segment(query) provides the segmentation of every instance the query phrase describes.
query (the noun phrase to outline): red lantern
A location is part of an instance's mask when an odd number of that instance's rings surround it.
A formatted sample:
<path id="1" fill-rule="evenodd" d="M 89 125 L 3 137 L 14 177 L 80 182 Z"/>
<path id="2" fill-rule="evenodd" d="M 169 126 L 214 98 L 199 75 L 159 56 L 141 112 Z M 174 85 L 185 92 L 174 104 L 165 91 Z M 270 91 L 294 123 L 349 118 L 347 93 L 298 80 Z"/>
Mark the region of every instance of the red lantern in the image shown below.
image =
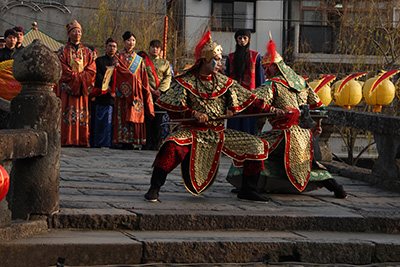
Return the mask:
<path id="1" fill-rule="evenodd" d="M 8 192 L 9 188 L 9 176 L 5 169 L 0 165 L 0 201 L 2 201 L 4 197 L 5 197 Z"/>

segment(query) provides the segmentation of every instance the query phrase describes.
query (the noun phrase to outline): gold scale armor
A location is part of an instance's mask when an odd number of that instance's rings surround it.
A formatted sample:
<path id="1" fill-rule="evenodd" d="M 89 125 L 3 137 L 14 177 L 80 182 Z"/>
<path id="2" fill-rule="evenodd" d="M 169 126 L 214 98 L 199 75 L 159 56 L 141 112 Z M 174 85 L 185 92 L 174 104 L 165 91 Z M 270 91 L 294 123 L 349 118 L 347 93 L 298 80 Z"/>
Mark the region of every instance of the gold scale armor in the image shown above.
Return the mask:
<path id="1" fill-rule="evenodd" d="M 262 132 L 259 137 L 265 140 L 270 144 L 269 153 L 273 152 L 283 140 L 285 143 L 285 154 L 284 158 L 286 174 L 291 182 L 300 192 L 304 190 L 309 180 L 311 170 L 313 154 L 313 149 L 312 138 L 310 130 L 301 128 L 297 125 L 293 125 L 289 128 L 277 129 L 273 129 L 269 132 Z M 304 81 L 304 85 L 297 89 L 290 87 L 286 81 L 283 75 L 274 78 L 262 86 L 265 89 L 259 88 L 263 91 L 273 89 L 274 93 L 274 97 L 266 101 L 266 103 L 276 108 L 284 109 L 288 107 L 294 109 L 300 110 L 300 106 L 308 104 L 314 108 L 321 106 L 322 104 L 315 92 Z M 277 123 L 277 119 L 271 119 L 270 122 L 273 125 Z"/>
<path id="2" fill-rule="evenodd" d="M 209 188 L 215 180 L 219 165 L 221 153 L 227 154 L 233 161 L 235 166 L 242 166 L 244 160 L 266 160 L 268 153 L 268 143 L 252 135 L 232 129 L 225 129 L 223 120 L 211 120 L 226 114 L 227 108 L 240 112 L 250 106 L 257 99 L 252 93 L 241 86 L 235 81 L 224 75 L 220 74 L 214 76 L 196 76 L 196 69 L 177 77 L 171 88 L 161 95 L 156 104 L 162 108 L 183 115 L 192 110 L 206 114 L 210 119 L 205 125 L 195 122 L 183 123 L 178 130 L 173 132 L 165 141 L 172 141 L 179 145 L 191 145 L 190 158 L 190 185 L 185 183 L 185 187 L 194 195 L 199 195 Z M 270 99 L 272 96 L 272 91 L 270 91 Z"/>
<path id="3" fill-rule="evenodd" d="M 332 177 L 321 164 L 313 160 L 313 142 L 310 130 L 301 128 L 297 125 L 287 125 L 285 120 L 279 122 L 279 118 L 271 118 L 269 121 L 274 128 L 270 131 L 261 133 L 259 137 L 268 142 L 270 147 L 268 153 L 272 157 L 279 161 L 282 160 L 284 168 L 283 174 L 280 168 L 281 164 L 269 159 L 265 162 L 265 170 L 261 172 L 259 183 L 259 189 L 270 191 L 275 191 L 294 192 L 292 189 L 285 186 L 285 182 L 277 182 L 276 179 L 285 181 L 288 178 L 290 182 L 294 187 L 297 192 L 302 192 L 306 187 L 311 178 L 312 181 L 324 180 Z M 300 106 L 307 104 L 313 109 L 321 107 L 322 103 L 317 95 L 301 76 L 297 75 L 290 67 L 285 64 L 278 53 L 274 60 L 281 73 L 268 81 L 263 85 L 252 91 L 259 99 L 263 99 L 265 103 L 273 107 L 282 109 L 287 108 L 294 110 L 300 111 Z M 241 172 L 240 168 L 231 167 L 228 174 L 227 180 L 237 187 L 240 187 L 240 180 Z M 278 154 L 283 153 L 282 159 L 272 154 L 276 149 Z M 283 142 L 283 146 L 278 146 Z M 269 94 L 272 90 L 273 95 Z M 286 173 L 287 178 L 283 177 Z M 267 58 L 266 62 L 270 62 Z M 262 185 L 264 180 L 265 185 Z"/>

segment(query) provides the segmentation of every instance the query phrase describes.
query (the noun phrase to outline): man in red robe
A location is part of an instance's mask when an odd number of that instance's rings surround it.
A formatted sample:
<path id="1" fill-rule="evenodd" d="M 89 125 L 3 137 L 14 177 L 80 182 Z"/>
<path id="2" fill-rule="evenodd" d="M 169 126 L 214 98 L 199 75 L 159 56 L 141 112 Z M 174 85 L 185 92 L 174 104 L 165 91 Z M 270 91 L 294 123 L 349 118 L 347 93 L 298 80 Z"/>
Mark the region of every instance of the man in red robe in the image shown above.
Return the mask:
<path id="1" fill-rule="evenodd" d="M 61 138 L 61 146 L 89 146 L 89 120 L 88 97 L 88 87 L 94 83 L 96 72 L 96 66 L 92 53 L 89 48 L 85 47 L 81 44 L 82 29 L 80 24 L 76 20 L 66 25 L 68 36 L 68 44 L 60 48 L 58 55 L 62 65 L 62 76 L 59 82 L 60 92 L 60 96 L 62 103 Z"/>

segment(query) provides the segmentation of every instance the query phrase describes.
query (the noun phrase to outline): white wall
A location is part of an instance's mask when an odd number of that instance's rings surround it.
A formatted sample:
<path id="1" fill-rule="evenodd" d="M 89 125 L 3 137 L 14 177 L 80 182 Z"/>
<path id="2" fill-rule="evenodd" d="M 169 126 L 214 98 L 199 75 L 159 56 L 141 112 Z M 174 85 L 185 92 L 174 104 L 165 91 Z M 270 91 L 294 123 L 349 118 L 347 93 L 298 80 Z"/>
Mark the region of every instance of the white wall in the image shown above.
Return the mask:
<path id="1" fill-rule="evenodd" d="M 186 0 L 186 9 L 185 32 L 185 36 L 187 44 L 188 54 L 192 53 L 194 56 L 194 49 L 198 42 L 201 38 L 204 31 L 207 27 L 209 22 L 209 18 L 208 17 L 211 12 L 211 0 L 205 0 L 201 1 L 197 0 Z M 213 40 L 217 41 L 216 39 Z"/>
<path id="2" fill-rule="evenodd" d="M 272 37 L 276 45 L 277 51 L 282 55 L 282 46 L 283 24 L 283 0 L 278 0 L 274 1 L 270 0 L 268 1 L 257 1 L 257 5 L 256 16 L 257 16 L 256 31 L 257 36 L 256 43 L 256 51 L 257 51 L 264 55 L 266 51 L 266 47 L 269 41 L 269 31 L 271 31 Z"/>
<path id="3" fill-rule="evenodd" d="M 45 32 L 54 38 L 65 42 L 67 38 L 66 34 L 65 25 L 76 18 L 81 24 L 92 17 L 88 14 L 83 14 L 82 10 L 74 7 L 82 6 L 81 0 L 66 0 L 65 4 L 70 10 L 72 14 L 66 14 L 54 8 L 46 8 L 41 12 L 36 12 L 27 7 L 16 7 L 4 12 L 0 12 L 1 18 L 15 25 L 21 26 L 25 29 L 29 30 L 33 21 L 37 21 L 39 29 Z M 270 30 L 277 47 L 278 52 L 282 53 L 282 36 L 283 0 L 271 0 L 265 1 L 261 0 L 256 2 L 256 32 L 252 33 L 251 40 L 250 49 L 257 51 L 264 55 L 266 51 L 266 46 L 269 40 L 268 33 Z M 209 21 L 211 13 L 211 0 L 181 0 L 186 2 L 186 16 L 185 31 L 189 55 L 189 59 L 193 59 L 194 49 L 205 29 L 208 29 Z M 234 32 L 212 32 L 213 40 L 222 45 L 223 49 L 223 54 L 226 55 L 235 50 Z M 2 35 L 6 29 L 13 27 L 1 21 L 0 22 L 0 35 Z M 4 0 L 0 0 L 0 6 L 2 6 L 7 2 Z M 85 42 L 85 29 L 83 29 L 83 39 Z"/>
<path id="4" fill-rule="evenodd" d="M 282 53 L 283 9 L 283 0 L 256 1 L 256 31 L 252 33 L 251 40 L 250 49 L 257 51 L 264 55 L 266 51 L 266 47 L 269 40 L 268 32 L 271 31 L 274 42 L 276 43 L 278 52 Z M 193 52 L 196 45 L 200 39 L 202 34 L 208 25 L 211 12 L 211 0 L 186 0 L 186 35 L 188 46 L 188 52 Z M 223 46 L 223 55 L 227 55 L 235 50 L 234 32 L 212 32 L 212 39 Z"/>

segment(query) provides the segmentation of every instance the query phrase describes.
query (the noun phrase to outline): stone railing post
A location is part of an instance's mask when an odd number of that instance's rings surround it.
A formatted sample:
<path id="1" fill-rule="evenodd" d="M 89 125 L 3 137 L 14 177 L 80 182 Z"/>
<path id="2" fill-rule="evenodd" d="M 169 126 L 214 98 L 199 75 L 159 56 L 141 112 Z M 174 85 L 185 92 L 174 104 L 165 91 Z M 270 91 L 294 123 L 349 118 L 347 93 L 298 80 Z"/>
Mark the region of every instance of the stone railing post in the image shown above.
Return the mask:
<path id="1" fill-rule="evenodd" d="M 316 140 L 319 142 L 315 145 L 317 145 L 317 149 L 314 148 L 314 155 L 317 161 L 330 162 L 334 159 L 333 158 L 332 152 L 329 145 L 329 139 L 332 134 L 334 131 L 335 127 L 334 125 L 326 124 L 323 121 L 322 126 L 323 130 L 321 134 L 317 136 Z"/>
<path id="2" fill-rule="evenodd" d="M 11 114 L 10 127 L 14 129 L 24 128 L 41 130 L 47 133 L 47 152 L 45 156 L 18 159 L 14 161 L 10 179 L 12 192 L 10 204 L 13 219 L 28 219 L 36 216 L 49 215 L 59 210 L 59 162 L 60 158 L 61 100 L 52 92 L 52 87 L 60 79 L 62 72 L 61 64 L 56 54 L 38 40 L 34 40 L 31 44 L 19 52 L 15 58 L 12 69 L 14 77 L 22 84 L 22 90 L 11 102 Z"/>
<path id="3" fill-rule="evenodd" d="M 385 186 L 391 190 L 399 188 L 400 172 L 399 164 L 400 144 L 400 118 L 397 116 L 392 116 L 367 112 L 363 112 L 332 107 L 328 107 L 328 118 L 323 121 L 328 124 L 339 126 L 344 126 L 373 132 L 376 143 L 376 147 L 378 151 L 378 156 L 372 168 L 372 173 L 370 176 L 369 180 L 376 184 L 386 184 L 390 186 Z"/>
<path id="4" fill-rule="evenodd" d="M 397 156 L 400 150 L 400 137 L 398 136 L 384 134 L 374 133 L 374 140 L 376 141 L 376 145 L 378 152 L 378 157 L 372 169 L 373 173 L 381 177 L 385 177 L 385 179 L 400 181 L 400 176 L 399 167 L 397 161 Z"/>

